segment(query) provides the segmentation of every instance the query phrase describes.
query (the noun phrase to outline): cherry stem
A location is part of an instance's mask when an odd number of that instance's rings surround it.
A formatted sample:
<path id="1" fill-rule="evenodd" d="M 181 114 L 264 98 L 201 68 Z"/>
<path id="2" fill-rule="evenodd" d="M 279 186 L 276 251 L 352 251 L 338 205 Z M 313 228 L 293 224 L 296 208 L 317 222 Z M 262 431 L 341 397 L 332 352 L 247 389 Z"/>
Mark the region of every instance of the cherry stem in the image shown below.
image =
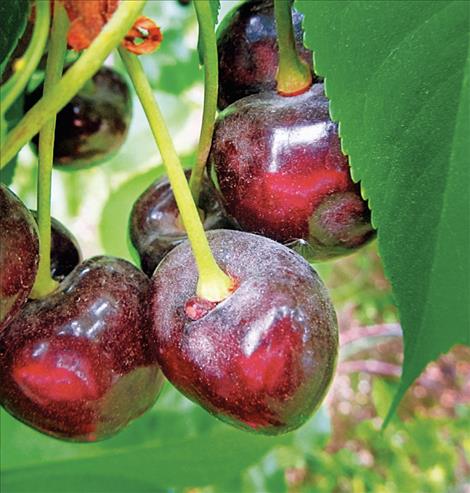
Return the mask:
<path id="1" fill-rule="evenodd" d="M 214 128 L 218 94 L 218 59 L 217 46 L 211 7 L 209 1 L 194 1 L 194 5 L 198 21 L 203 51 L 204 73 L 204 105 L 201 130 L 195 166 L 192 171 L 189 183 L 193 198 L 196 204 L 198 204 L 202 181 L 207 160 L 211 146 Z"/>
<path id="2" fill-rule="evenodd" d="M 1 115 L 3 116 L 24 90 L 41 60 L 49 35 L 50 19 L 50 12 L 49 3 L 38 0 L 35 2 L 36 12 L 36 17 L 33 34 L 31 40 L 25 53 L 20 59 L 15 61 L 15 72 L 7 82 L 0 87 Z"/>
<path id="3" fill-rule="evenodd" d="M 293 96 L 305 92 L 312 84 L 312 74 L 310 68 L 306 62 L 299 57 L 296 47 L 292 16 L 291 0 L 274 0 L 274 6 L 279 56 L 279 64 L 276 76 L 277 86 L 278 93 L 284 96 Z"/>
<path id="4" fill-rule="evenodd" d="M 203 225 L 200 218 L 182 167 L 160 109 L 154 97 L 153 91 L 137 56 L 131 54 L 119 47 L 119 52 L 140 100 L 161 155 L 188 238 L 190 242 L 198 270 L 199 276 L 196 293 L 200 297 L 207 300 L 216 302 L 225 299 L 230 293 L 232 285 L 231 279 L 220 268 L 214 258 L 204 231 Z"/>
<path id="5" fill-rule="evenodd" d="M 39 135 L 39 172 L 37 186 L 37 213 L 40 244 L 40 257 L 38 270 L 31 294 L 31 298 L 35 299 L 45 297 L 57 288 L 58 283 L 51 277 L 50 268 L 51 244 L 51 183 L 56 120 L 56 114 L 42 128 Z M 54 16 L 47 60 L 44 87 L 44 94 L 48 95 L 60 79 L 62 75 L 67 45 L 68 18 L 64 8 L 59 1 L 55 0 L 54 7 Z"/>
<path id="6" fill-rule="evenodd" d="M 109 54 L 123 39 L 144 7 L 146 0 L 120 1 L 118 8 L 89 47 L 73 65 L 49 93 L 41 98 L 10 133 L 0 151 L 0 168 L 4 167 L 34 135 L 38 133 L 44 124 L 66 105 L 70 100 L 99 69 Z"/>

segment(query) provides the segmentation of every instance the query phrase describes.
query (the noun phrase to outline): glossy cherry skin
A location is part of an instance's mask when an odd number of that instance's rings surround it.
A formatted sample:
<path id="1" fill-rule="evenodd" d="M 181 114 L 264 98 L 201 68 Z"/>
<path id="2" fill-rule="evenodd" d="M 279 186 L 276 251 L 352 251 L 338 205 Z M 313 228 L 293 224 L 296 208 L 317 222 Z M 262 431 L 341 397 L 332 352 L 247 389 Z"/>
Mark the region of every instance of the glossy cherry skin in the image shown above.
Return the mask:
<path id="1" fill-rule="evenodd" d="M 337 357 L 338 338 L 335 314 L 326 289 L 316 273 L 302 257 L 280 244 L 260 236 L 238 231 L 217 230 L 206 233 L 219 266 L 235 280 L 234 292 L 219 304 L 212 304 L 194 297 L 198 274 L 188 241 L 179 245 L 166 256 L 157 268 L 152 278 L 151 303 L 151 321 L 160 364 L 165 376 L 184 394 L 220 419 L 241 429 L 266 434 L 278 434 L 290 431 L 303 424 L 323 400 L 333 376 Z"/>
<path id="2" fill-rule="evenodd" d="M 0 333 L 4 329 L 18 312 L 26 301 L 34 283 L 39 261 L 39 240 L 36 224 L 31 214 L 18 197 L 5 186 L 0 183 Z"/>
<path id="3" fill-rule="evenodd" d="M 276 90 L 276 74 L 278 67 L 278 58 L 277 35 L 274 14 L 273 0 L 256 0 L 243 3 L 235 8 L 224 18 L 217 31 L 217 43 L 219 58 L 219 92 L 218 107 L 222 110 L 235 101 L 249 95 L 261 92 Z M 297 48 L 301 57 L 312 67 L 312 52 L 304 47 L 302 26 L 303 16 L 293 9 L 293 21 Z"/>
<path id="4" fill-rule="evenodd" d="M 170 250 L 187 238 L 186 233 L 183 227 L 173 193 L 166 176 L 157 180 L 145 190 L 135 203 L 131 212 L 129 224 L 130 239 L 139 254 L 142 270 L 150 277 L 161 260 Z M 208 179 L 204 176 L 200 196 L 199 207 L 202 214 L 204 228 L 207 230 L 230 227 L 232 223 L 224 212 L 219 195 Z M 188 180 L 191 172 L 187 170 L 185 173 Z"/>
<path id="5" fill-rule="evenodd" d="M 127 135 L 132 113 L 132 104 L 129 86 L 123 77 L 114 69 L 103 66 L 79 92 L 57 115 L 54 150 L 54 167 L 62 169 L 77 169 L 86 168 L 107 160 L 119 150 Z M 26 98 L 26 109 L 31 108 L 42 96 L 43 87 L 42 85 Z M 37 148 L 37 135 L 32 144 Z"/>
<path id="6" fill-rule="evenodd" d="M 51 274 L 54 279 L 60 282 L 81 262 L 82 258 L 81 250 L 77 240 L 74 236 L 61 222 L 54 218 L 51 218 Z M 30 211 L 36 221 L 37 215 L 36 211 Z"/>
<path id="7" fill-rule="evenodd" d="M 111 257 L 96 257 L 82 262 L 60 285 L 55 292 L 43 299 L 28 302 L 20 313 L 0 336 L 0 402 L 13 416 L 39 431 L 61 439 L 77 441 L 97 441 L 114 434 L 153 405 L 162 385 L 162 376 L 156 360 L 155 347 L 149 343 L 148 295 L 149 280 L 143 273 L 126 261 Z"/>
<path id="8" fill-rule="evenodd" d="M 262 234 L 278 241 L 296 246 L 312 261 L 326 259 L 352 252 L 374 237 L 368 206 L 361 196 L 359 186 L 352 182 L 347 158 L 341 151 L 337 127 L 329 118 L 328 101 L 323 92 L 323 84 L 315 84 L 307 93 L 286 98 L 271 92 L 253 95 L 236 102 L 219 115 L 216 123 L 210 159 L 212 170 L 224 199 L 226 209 L 237 221 L 243 230 Z"/>

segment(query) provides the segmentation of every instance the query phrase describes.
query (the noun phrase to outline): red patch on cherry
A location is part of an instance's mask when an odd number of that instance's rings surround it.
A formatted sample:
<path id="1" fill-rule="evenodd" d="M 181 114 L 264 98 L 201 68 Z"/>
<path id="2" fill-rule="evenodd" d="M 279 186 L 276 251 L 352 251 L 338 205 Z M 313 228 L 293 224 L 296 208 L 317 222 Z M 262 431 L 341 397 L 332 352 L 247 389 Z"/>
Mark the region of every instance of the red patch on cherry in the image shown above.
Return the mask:
<path id="1" fill-rule="evenodd" d="M 96 257 L 83 262 L 73 270 L 53 293 L 42 299 L 28 302 L 14 320 L 0 336 L 0 402 L 12 415 L 36 429 L 58 438 L 77 441 L 95 441 L 111 436 L 148 409 L 155 401 L 161 388 L 163 379 L 156 358 L 156 348 L 151 340 L 148 313 L 149 279 L 127 261 L 110 257 Z"/>

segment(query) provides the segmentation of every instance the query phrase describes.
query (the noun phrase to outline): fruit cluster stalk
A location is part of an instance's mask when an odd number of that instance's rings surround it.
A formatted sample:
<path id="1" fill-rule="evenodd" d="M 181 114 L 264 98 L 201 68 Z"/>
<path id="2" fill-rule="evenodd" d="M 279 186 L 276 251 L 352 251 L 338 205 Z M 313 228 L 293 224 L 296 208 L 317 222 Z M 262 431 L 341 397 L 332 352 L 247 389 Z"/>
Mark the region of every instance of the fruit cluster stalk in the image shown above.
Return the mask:
<path id="1" fill-rule="evenodd" d="M 211 145 L 214 127 L 217 106 L 218 90 L 218 58 L 216 37 L 214 29 L 214 22 L 210 3 L 206 1 L 195 1 L 194 5 L 199 25 L 199 34 L 202 45 L 203 52 L 204 74 L 204 105 L 202 123 L 197 154 L 196 163 L 192 171 L 189 183 L 193 198 L 196 204 L 198 204 L 202 180 Z"/>
<path id="2" fill-rule="evenodd" d="M 163 160 L 163 161 L 188 238 L 191 244 L 198 270 L 199 276 L 197 287 L 197 295 L 204 299 L 217 302 L 226 298 L 230 292 L 232 285 L 231 279 L 222 271 L 216 262 L 210 248 L 196 205 L 194 201 L 180 161 L 160 109 L 154 97 L 152 89 L 139 60 L 136 56 L 129 53 L 124 49 L 120 47 L 119 52 L 133 83 L 134 87 L 142 105 Z"/>
<path id="3" fill-rule="evenodd" d="M 51 183 L 54 147 L 54 142 L 56 122 L 56 114 L 43 126 L 40 132 L 39 143 L 39 169 L 37 187 L 37 219 L 39 231 L 40 247 L 40 257 L 38 271 L 31 295 L 32 298 L 44 297 L 57 287 L 57 282 L 53 280 L 50 273 L 51 259 Z M 68 17 L 62 4 L 56 0 L 54 6 L 54 17 L 47 61 L 44 86 L 44 95 L 50 94 L 62 75 L 67 45 Z"/>

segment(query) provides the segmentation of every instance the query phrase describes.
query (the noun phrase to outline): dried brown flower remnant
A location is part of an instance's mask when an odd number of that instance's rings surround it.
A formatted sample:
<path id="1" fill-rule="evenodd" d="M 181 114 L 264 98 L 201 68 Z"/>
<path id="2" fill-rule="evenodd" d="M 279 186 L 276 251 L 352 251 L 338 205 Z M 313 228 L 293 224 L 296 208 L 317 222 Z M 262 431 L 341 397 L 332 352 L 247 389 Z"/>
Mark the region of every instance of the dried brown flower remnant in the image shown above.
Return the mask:
<path id="1" fill-rule="evenodd" d="M 85 1 L 69 0 L 62 0 L 71 23 L 68 35 L 68 43 L 71 48 L 77 51 L 81 51 L 89 46 L 118 7 L 118 0 L 89 0 Z"/>
<path id="2" fill-rule="evenodd" d="M 136 21 L 131 29 L 125 37 L 122 44 L 127 50 L 137 55 L 150 53 L 158 49 L 163 39 L 163 35 L 159 27 L 154 22 L 154 21 L 145 16 L 141 16 Z M 141 41 L 137 43 L 138 39 Z"/>
<path id="3" fill-rule="evenodd" d="M 76 51 L 80 51 L 89 47 L 92 42 L 117 9 L 119 0 L 62 0 L 71 23 L 68 34 L 68 44 L 70 48 Z M 158 48 L 163 38 L 160 28 L 149 18 L 141 16 L 136 21 L 131 29 L 126 36 L 122 44 L 129 51 L 135 54 L 147 54 L 152 52 Z"/>

